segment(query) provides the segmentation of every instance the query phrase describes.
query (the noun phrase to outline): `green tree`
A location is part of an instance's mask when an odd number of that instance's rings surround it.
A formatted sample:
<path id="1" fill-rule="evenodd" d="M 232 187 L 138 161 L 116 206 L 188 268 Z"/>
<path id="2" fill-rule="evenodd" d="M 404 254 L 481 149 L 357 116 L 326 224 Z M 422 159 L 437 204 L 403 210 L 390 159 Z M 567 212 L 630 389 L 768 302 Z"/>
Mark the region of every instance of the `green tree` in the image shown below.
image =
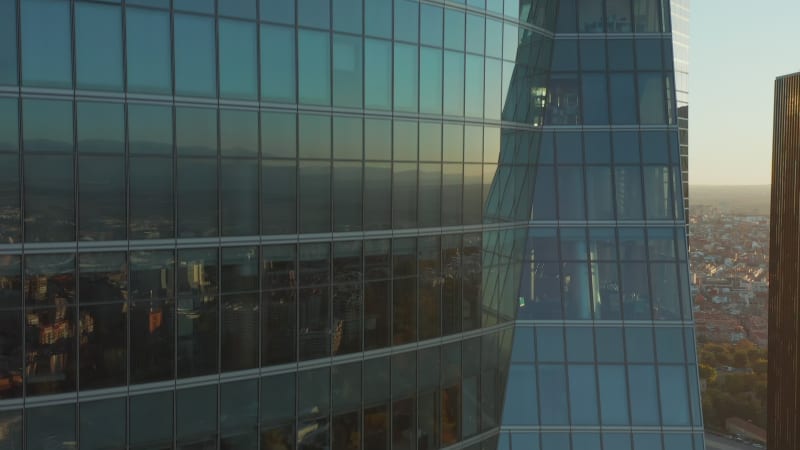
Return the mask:
<path id="1" fill-rule="evenodd" d="M 706 364 L 701 363 L 699 366 L 699 371 L 701 379 L 706 380 L 710 384 L 716 383 L 717 377 L 717 371 L 712 367 Z"/>

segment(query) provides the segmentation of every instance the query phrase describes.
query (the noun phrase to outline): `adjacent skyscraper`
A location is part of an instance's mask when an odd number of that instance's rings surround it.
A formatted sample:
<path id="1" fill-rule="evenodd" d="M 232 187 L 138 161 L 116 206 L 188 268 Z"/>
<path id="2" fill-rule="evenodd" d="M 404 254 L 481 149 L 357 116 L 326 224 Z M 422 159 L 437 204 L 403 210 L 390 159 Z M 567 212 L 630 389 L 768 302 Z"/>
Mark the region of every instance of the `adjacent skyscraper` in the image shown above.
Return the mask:
<path id="1" fill-rule="evenodd" d="M 585 1 L 560 1 L 555 24 L 542 33 L 552 37 L 553 53 L 546 89 L 546 113 L 543 126 L 534 134 L 532 152 L 533 198 L 500 441 L 500 449 L 657 449 L 673 450 L 704 449 L 688 274 L 682 178 L 685 167 L 679 131 L 686 132 L 685 42 L 678 43 L 670 32 L 670 17 L 678 17 L 681 36 L 685 36 L 686 4 L 682 2 L 670 16 L 669 1 Z M 681 62 L 681 101 L 677 110 L 672 61 Z"/>
<path id="2" fill-rule="evenodd" d="M 482 0 L 421 2 L 406 0 L 7 0 L 0 2 L 0 448 L 385 449 L 569 449 L 703 449 L 688 284 L 669 5 L 665 0 Z"/>
<path id="3" fill-rule="evenodd" d="M 796 168 L 800 162 L 800 72 L 776 78 L 775 85 L 771 213 L 770 223 L 769 312 L 768 425 L 768 447 L 780 449 L 800 447 L 800 412 L 797 405 L 800 398 L 800 373 L 797 366 L 800 340 L 800 327 L 798 323 L 800 299 L 800 268 L 798 262 L 800 215 L 798 208 L 798 194 L 800 190 L 800 177 Z"/>

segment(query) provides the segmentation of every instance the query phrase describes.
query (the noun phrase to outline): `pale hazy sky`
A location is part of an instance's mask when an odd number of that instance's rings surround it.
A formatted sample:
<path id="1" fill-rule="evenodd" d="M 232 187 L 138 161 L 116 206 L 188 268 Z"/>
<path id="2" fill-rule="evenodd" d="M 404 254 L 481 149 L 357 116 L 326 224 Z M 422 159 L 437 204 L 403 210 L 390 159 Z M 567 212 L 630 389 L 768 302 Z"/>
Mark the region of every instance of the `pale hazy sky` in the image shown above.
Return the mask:
<path id="1" fill-rule="evenodd" d="M 690 44 L 689 91 L 690 118 L 689 131 L 689 177 L 692 185 L 770 184 L 774 80 L 778 76 L 800 71 L 800 0 L 692 0 L 690 12 Z"/>

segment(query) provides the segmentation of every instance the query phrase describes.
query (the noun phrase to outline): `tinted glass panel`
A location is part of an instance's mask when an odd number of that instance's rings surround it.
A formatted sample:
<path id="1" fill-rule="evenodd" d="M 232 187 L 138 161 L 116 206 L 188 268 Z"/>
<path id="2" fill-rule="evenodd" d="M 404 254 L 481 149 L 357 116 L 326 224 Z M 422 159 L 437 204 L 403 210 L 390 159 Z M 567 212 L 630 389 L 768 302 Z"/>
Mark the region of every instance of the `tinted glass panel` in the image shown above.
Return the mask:
<path id="1" fill-rule="evenodd" d="M 259 164 L 257 160 L 223 159 L 221 170 L 220 195 L 222 226 L 222 235 L 229 236 L 258 234 L 258 225 L 259 221 L 258 212 Z"/>
<path id="2" fill-rule="evenodd" d="M 81 156 L 79 160 L 79 203 L 80 207 L 79 218 L 80 229 L 79 238 L 83 240 L 114 240 L 125 239 L 125 178 L 124 161 L 123 157 Z"/>
<path id="3" fill-rule="evenodd" d="M 445 51 L 444 56 L 444 79 L 448 81 L 444 85 L 444 114 L 449 115 L 462 116 L 464 113 L 464 55 L 460 53 Z"/>
<path id="4" fill-rule="evenodd" d="M 295 35 L 293 29 L 285 27 L 265 25 L 261 25 L 261 97 L 266 100 L 282 102 L 294 102 L 296 85 L 295 66 Z M 282 4 L 287 2 L 276 0 Z"/>
<path id="5" fill-rule="evenodd" d="M 409 0 L 396 0 L 395 4 L 394 19 L 395 23 L 394 32 L 394 38 L 398 40 L 417 43 L 419 31 L 418 27 L 419 19 L 419 3 Z"/>
<path id="6" fill-rule="evenodd" d="M 391 109 L 392 93 L 392 50 L 391 43 L 380 40 L 366 39 L 365 44 L 365 67 L 364 78 L 365 82 L 364 89 L 365 95 L 364 104 L 365 108 L 386 109 Z M 367 5 L 375 3 L 370 1 Z"/>
<path id="7" fill-rule="evenodd" d="M 329 162 L 302 161 L 300 167 L 299 179 L 300 193 L 300 232 L 324 232 L 330 230 L 331 221 L 330 183 L 331 170 Z"/>
<path id="8" fill-rule="evenodd" d="M 301 30 L 298 34 L 298 67 L 299 101 L 305 104 L 330 105 L 331 101 L 330 52 L 329 34 L 325 33 L 307 30 Z"/>
<path id="9" fill-rule="evenodd" d="M 367 35 L 389 38 L 392 36 L 392 4 L 391 0 L 364 1 L 365 31 Z"/>
<path id="10" fill-rule="evenodd" d="M 330 29 L 330 0 L 297 0 L 297 16 L 298 25 L 315 28 Z"/>
<path id="11" fill-rule="evenodd" d="M 128 118 L 129 150 L 132 155 L 145 154 L 172 155 L 172 111 L 170 107 L 138 104 L 130 104 L 128 108 Z"/>
<path id="12" fill-rule="evenodd" d="M 260 15 L 262 20 L 264 20 L 281 23 L 293 24 L 295 20 L 295 4 L 294 0 L 260 0 Z"/>
<path id="13" fill-rule="evenodd" d="M 130 237 L 134 239 L 154 239 L 170 237 L 174 235 L 173 223 L 173 159 L 155 158 L 131 157 L 129 170 L 130 182 Z"/>
<path id="14" fill-rule="evenodd" d="M 81 447 L 92 450 L 97 450 L 109 448 L 124 448 L 125 444 L 126 414 L 126 400 L 122 398 L 80 403 L 80 419 L 79 428 Z"/>
<path id="15" fill-rule="evenodd" d="M 175 417 L 177 418 L 176 435 L 179 447 L 182 443 L 191 443 L 200 447 L 216 444 L 217 414 L 217 386 L 204 386 L 198 388 L 178 390 L 175 394 Z"/>
<path id="16" fill-rule="evenodd" d="M 131 446 L 142 447 L 168 448 L 172 446 L 173 432 L 173 391 L 136 396 L 130 399 L 130 434 L 129 438 Z"/>
<path id="17" fill-rule="evenodd" d="M 211 97 L 216 95 L 216 51 L 215 28 L 213 19 L 197 16 L 175 14 L 174 21 L 175 63 L 175 87 L 177 95 L 205 97 Z"/>
<path id="18" fill-rule="evenodd" d="M 66 101 L 60 101 L 25 99 L 23 103 L 23 143 L 25 152 L 50 152 L 73 153 L 73 109 L 72 102 Z"/>
<path id="19" fill-rule="evenodd" d="M 626 376 L 624 366 L 618 365 L 598 365 L 598 378 L 601 408 L 602 425 L 626 425 L 629 423 L 628 412 L 628 400 L 626 386 Z"/>
<path id="20" fill-rule="evenodd" d="M 126 8 L 126 34 L 127 78 L 128 90 L 132 92 L 163 93 L 170 93 L 172 89 L 172 80 L 170 34 L 170 18 L 167 12 L 130 8 Z"/>
<path id="21" fill-rule="evenodd" d="M 217 159 L 179 159 L 177 168 L 178 222 L 178 235 L 182 237 L 209 236 L 214 236 L 218 234 Z"/>
<path id="22" fill-rule="evenodd" d="M 220 111 L 220 148 L 222 156 L 243 156 L 254 157 L 258 155 L 258 114 L 254 111 L 226 110 L 224 109 Z"/>
<path id="23" fill-rule="evenodd" d="M 0 85 L 17 85 L 17 12 L 15 2 L 4 2 L 0 7 Z"/>
<path id="24" fill-rule="evenodd" d="M 124 150 L 124 106 L 120 104 L 89 102 L 79 102 L 77 106 L 77 143 L 78 151 L 82 153 L 109 153 L 122 154 Z"/>
<path id="25" fill-rule="evenodd" d="M 333 0 L 332 10 L 333 18 L 333 26 L 334 30 L 347 32 L 357 34 L 361 34 L 362 30 L 362 4 L 363 0 Z"/>
<path id="26" fill-rule="evenodd" d="M 218 23 L 219 43 L 219 69 L 220 97 L 235 99 L 256 99 L 258 87 L 257 76 L 257 53 L 256 26 L 252 23 L 232 20 L 220 19 Z M 248 1 L 252 4 L 253 9 L 252 14 L 244 14 L 255 16 L 254 0 L 240 0 L 233 2 L 229 0 L 220 3 L 220 14 L 225 13 L 223 4 L 229 8 L 233 5 L 241 6 Z"/>
<path id="27" fill-rule="evenodd" d="M 198 12 L 208 14 L 214 14 L 215 10 L 215 0 L 174 0 L 173 5 L 175 10 L 182 11 Z"/>
<path id="28" fill-rule="evenodd" d="M 297 133 L 296 116 L 293 114 L 283 113 L 263 112 L 261 115 L 261 152 L 264 157 L 293 158 L 297 156 L 296 142 L 297 138 L 296 131 Z"/>
<path id="29" fill-rule="evenodd" d="M 75 5 L 75 35 L 77 88 L 117 90 L 122 90 L 122 47 L 121 16 L 120 7 L 79 3 Z"/>
<path id="30" fill-rule="evenodd" d="M 203 108 L 176 107 L 176 116 L 175 127 L 177 152 L 181 156 L 215 156 L 217 153 L 217 109 Z"/>
<path id="31" fill-rule="evenodd" d="M 358 162 L 354 163 L 342 162 L 338 161 L 334 163 L 333 196 L 334 206 L 334 229 L 337 231 L 353 231 L 361 229 L 362 217 L 362 163 Z"/>
<path id="32" fill-rule="evenodd" d="M 229 16 L 250 19 L 256 19 L 256 0 L 226 0 L 219 3 L 219 14 Z"/>
<path id="33" fill-rule="evenodd" d="M 364 209 L 371 212 L 364 219 L 364 229 L 385 229 L 390 228 L 391 220 L 391 165 L 387 163 L 368 163 L 365 167 L 364 190 L 365 194 L 364 201 Z"/>
<path id="34" fill-rule="evenodd" d="M 362 58 L 362 42 L 361 38 L 349 36 L 334 34 L 333 41 L 333 105 L 338 106 L 360 108 L 362 104 L 362 73 L 363 69 Z"/>
<path id="35" fill-rule="evenodd" d="M 56 447 L 67 448 L 76 441 L 75 418 L 75 404 L 62 404 L 26 409 L 26 438 L 27 448 L 39 450 L 44 450 Z"/>
<path id="36" fill-rule="evenodd" d="M 0 242 L 9 243 L 16 243 L 21 241 L 21 225 L 19 161 L 19 157 L 15 155 L 0 154 L 0 212 Z"/>
<path id="37" fill-rule="evenodd" d="M 73 157 L 69 156 L 39 155 L 40 156 L 26 155 L 25 160 L 25 238 L 26 242 L 70 241 L 75 239 L 75 215 Z"/>
<path id="38" fill-rule="evenodd" d="M 296 192 L 297 178 L 297 163 L 293 161 L 266 160 L 262 162 L 262 233 L 268 234 L 283 233 L 293 233 L 296 229 L 296 208 L 297 196 Z"/>
<path id="39" fill-rule="evenodd" d="M 37 86 L 71 88 L 72 84 L 70 4 L 59 0 L 34 0 L 22 2 L 21 7 L 21 20 L 22 70 L 23 84 L 27 86 Z"/>
<path id="40" fill-rule="evenodd" d="M 420 80 L 419 85 L 420 103 L 419 101 L 420 112 L 427 113 L 438 114 L 442 114 L 442 96 L 443 58 L 441 50 L 425 47 L 420 47 Z"/>

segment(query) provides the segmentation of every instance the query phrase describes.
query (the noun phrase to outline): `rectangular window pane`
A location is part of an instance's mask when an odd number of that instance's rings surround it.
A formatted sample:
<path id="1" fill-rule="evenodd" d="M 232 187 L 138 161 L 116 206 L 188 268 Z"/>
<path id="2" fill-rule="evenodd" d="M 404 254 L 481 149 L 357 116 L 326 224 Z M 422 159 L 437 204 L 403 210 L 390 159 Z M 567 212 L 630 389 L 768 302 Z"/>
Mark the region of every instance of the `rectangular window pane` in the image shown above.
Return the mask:
<path id="1" fill-rule="evenodd" d="M 73 136 L 73 105 L 71 101 L 64 101 L 25 99 L 23 103 L 23 144 L 25 152 L 43 152 L 73 153 L 74 149 Z"/>
<path id="2" fill-rule="evenodd" d="M 612 124 L 618 125 L 627 124 L 633 124 L 637 123 L 634 84 L 633 74 L 623 73 L 612 73 L 610 76 L 610 88 L 611 110 Z"/>
<path id="3" fill-rule="evenodd" d="M 392 0 L 365 0 L 364 5 L 365 10 L 364 17 L 365 31 L 367 35 L 387 38 L 391 38 L 392 34 Z"/>
<path id="4" fill-rule="evenodd" d="M 293 28 L 267 25 L 261 25 L 261 98 L 267 100 L 281 102 L 294 103 L 295 99 L 295 36 Z"/>
<path id="5" fill-rule="evenodd" d="M 239 156 L 256 157 L 258 154 L 258 114 L 254 111 L 232 110 L 221 109 L 220 112 L 220 152 L 223 157 L 232 156 Z"/>
<path id="6" fill-rule="evenodd" d="M 272 112 L 263 112 L 261 115 L 261 149 L 263 157 L 295 158 L 297 154 L 296 144 L 297 136 L 297 131 L 296 118 L 295 114 Z"/>
<path id="7" fill-rule="evenodd" d="M 222 159 L 220 194 L 222 225 L 222 236 L 231 236 L 255 235 L 259 233 L 259 204 L 259 198 L 258 194 L 259 184 L 258 174 L 259 164 L 257 160 L 235 159 Z"/>
<path id="8" fill-rule="evenodd" d="M 175 90 L 177 95 L 181 95 L 201 97 L 214 97 L 216 93 L 216 51 L 215 28 L 213 19 L 199 16 L 175 14 L 174 21 L 175 63 Z"/>
<path id="9" fill-rule="evenodd" d="M 334 106 L 361 108 L 362 104 L 362 65 L 362 38 L 337 34 L 333 35 L 333 102 Z"/>
<path id="10" fill-rule="evenodd" d="M 444 85 L 444 115 L 463 116 L 464 112 L 464 89 L 465 83 L 464 79 L 465 73 L 464 58 L 464 54 L 449 51 L 445 51 L 444 56 L 444 79 L 448 81 Z"/>
<path id="11" fill-rule="evenodd" d="M 79 218 L 80 229 L 79 234 L 79 240 L 119 240 L 125 238 L 125 174 L 124 159 L 120 156 L 113 157 L 91 156 L 81 156 L 79 160 L 79 203 L 80 207 Z"/>
<path id="12" fill-rule="evenodd" d="M 660 73 L 638 73 L 639 100 L 639 109 L 640 123 L 645 124 L 666 124 L 666 114 L 665 85 L 664 76 Z"/>
<path id="13" fill-rule="evenodd" d="M 331 174 L 330 162 L 301 161 L 299 177 L 300 195 L 300 233 L 326 232 L 331 230 L 331 224 L 330 178 Z"/>
<path id="14" fill-rule="evenodd" d="M 392 95 L 392 48 L 390 42 L 379 40 L 367 39 L 365 42 L 365 71 L 364 75 L 365 83 L 364 89 L 365 93 L 365 108 L 384 109 L 384 110 L 391 109 Z"/>
<path id="15" fill-rule="evenodd" d="M 38 155 L 40 156 L 29 155 L 25 156 L 25 172 L 24 176 L 25 184 L 25 242 L 47 242 L 70 241 L 75 240 L 75 213 L 73 156 Z"/>
<path id="16" fill-rule="evenodd" d="M 17 13 L 16 2 L 3 2 L 0 6 L 0 85 L 17 85 Z"/>
<path id="17" fill-rule="evenodd" d="M 0 210 L 4 212 L 0 216 L 0 242 L 9 243 L 17 243 L 21 241 L 21 225 L 19 159 L 18 155 L 12 155 L 0 154 Z"/>
<path id="18" fill-rule="evenodd" d="M 362 34 L 362 4 L 363 0 L 333 0 L 332 10 L 333 18 L 333 30 L 357 34 Z"/>
<path id="19" fill-rule="evenodd" d="M 419 88 L 420 108 L 420 112 L 434 114 L 442 114 L 442 102 L 443 58 L 441 50 L 424 47 L 420 47 L 420 84 Z"/>
<path id="20" fill-rule="evenodd" d="M 72 87 L 70 3 L 57 0 L 34 0 L 21 2 L 21 30 L 22 70 L 23 84 L 27 86 L 35 86 L 68 88 Z"/>
<path id="21" fill-rule="evenodd" d="M 479 118 L 483 117 L 484 83 L 484 57 L 473 55 L 467 55 L 465 69 L 465 116 Z"/>
<path id="22" fill-rule="evenodd" d="M 362 129 L 362 118 L 343 117 L 335 116 L 333 119 L 333 153 L 334 159 L 362 159 L 363 151 L 363 147 L 362 140 L 363 136 Z"/>
<path id="23" fill-rule="evenodd" d="M 171 107 L 151 105 L 131 104 L 128 108 L 128 126 L 129 150 L 132 155 L 150 154 L 157 155 L 172 155 L 173 151 L 172 134 L 172 111 Z"/>
<path id="24" fill-rule="evenodd" d="M 296 193 L 297 177 L 297 161 L 264 160 L 262 164 L 262 224 L 261 229 L 263 234 L 295 233 L 296 229 L 296 207 L 297 197 Z"/>
<path id="25" fill-rule="evenodd" d="M 330 0 L 297 0 L 297 21 L 299 26 L 325 29 L 330 29 Z"/>
<path id="26" fill-rule="evenodd" d="M 176 107 L 175 115 L 176 119 L 175 125 L 176 129 L 176 143 L 177 151 L 179 156 L 215 156 L 217 153 L 217 110 L 210 108 L 200 108 Z"/>
<path id="27" fill-rule="evenodd" d="M 416 226 L 417 186 L 417 167 L 415 163 L 395 163 L 392 176 L 393 188 L 392 202 L 393 208 L 393 224 L 394 228 L 408 228 Z"/>
<path id="28" fill-rule="evenodd" d="M 80 403 L 79 422 L 79 428 L 81 447 L 89 449 L 116 448 L 124 448 L 125 444 L 126 416 L 127 407 L 125 397 L 105 400 Z"/>
<path id="29" fill-rule="evenodd" d="M 55 445 L 66 447 L 76 441 L 75 419 L 76 409 L 75 403 L 25 409 L 26 435 L 26 443 L 28 448 L 35 449 L 44 449 L 51 448 Z"/>
<path id="30" fill-rule="evenodd" d="M 173 159 L 130 157 L 130 239 L 154 239 L 174 237 L 173 206 Z"/>
<path id="31" fill-rule="evenodd" d="M 329 116 L 304 114 L 299 116 L 299 158 L 331 159 L 331 117 Z"/>
<path id="32" fill-rule="evenodd" d="M 216 159 L 187 159 L 178 159 L 177 175 L 178 215 L 178 236 L 183 237 L 206 237 L 218 235 L 217 161 Z"/>
<path id="33" fill-rule="evenodd" d="M 394 32 L 394 40 L 416 43 L 418 39 L 419 30 L 418 26 L 419 22 L 419 3 L 411 0 L 395 0 L 395 4 L 394 19 L 395 23 Z"/>
<path id="34" fill-rule="evenodd" d="M 247 19 L 256 19 L 256 0 L 225 0 L 219 3 L 219 14 L 222 15 Z"/>
<path id="35" fill-rule="evenodd" d="M 463 52 L 465 44 L 465 13 L 454 9 L 445 9 L 444 28 L 444 44 L 446 48 Z"/>
<path id="36" fill-rule="evenodd" d="M 350 162 L 334 161 L 333 209 L 334 213 L 334 231 L 357 231 L 361 229 L 362 219 L 362 162 Z"/>
<path id="37" fill-rule="evenodd" d="M 387 229 L 391 227 L 391 164 L 387 163 L 376 163 L 371 162 L 366 163 L 365 170 L 364 190 L 365 194 L 364 201 L 364 209 L 370 213 L 364 216 L 364 229 L 368 230 L 383 229 Z"/>
<path id="38" fill-rule="evenodd" d="M 259 336 L 257 331 L 259 324 L 259 293 L 250 293 L 234 295 L 223 296 L 222 300 L 221 335 L 221 371 L 234 371 L 254 368 L 258 366 L 259 358 Z M 255 251 L 254 255 L 257 261 L 258 255 Z"/>
<path id="39" fill-rule="evenodd" d="M 130 402 L 130 434 L 129 438 L 131 446 L 140 446 L 171 447 L 173 440 L 173 391 L 148 394 L 131 397 Z"/>
<path id="40" fill-rule="evenodd" d="M 258 90 L 257 73 L 256 25 L 252 23 L 234 20 L 220 19 L 218 23 L 219 29 L 219 47 L 220 97 L 234 99 L 256 99 Z M 220 4 L 221 10 L 223 5 L 230 5 L 236 2 L 226 1 Z M 248 0 L 252 3 L 255 0 Z M 253 17 L 255 12 L 253 7 Z"/>
<path id="41" fill-rule="evenodd" d="M 170 34 L 170 18 L 168 13 L 160 11 L 131 8 L 126 8 L 126 32 L 127 78 L 128 90 L 132 92 L 159 93 L 172 93 L 172 80 Z"/>
<path id="42" fill-rule="evenodd" d="M 176 437 L 179 448 L 190 443 L 201 448 L 216 444 L 217 398 L 217 385 L 177 390 L 175 395 L 176 401 L 175 415 L 176 419 Z"/>
<path id="43" fill-rule="evenodd" d="M 294 24 L 295 20 L 295 0 L 260 0 L 260 15 L 261 20 L 280 23 L 290 24 Z"/>
<path id="44" fill-rule="evenodd" d="M 438 47 L 442 47 L 443 41 L 443 11 L 442 7 L 428 4 L 421 4 L 420 24 L 420 40 L 422 44 Z"/>
<path id="45" fill-rule="evenodd" d="M 364 125 L 365 155 L 365 159 L 370 160 L 390 160 L 392 156 L 392 123 L 390 120 L 374 119 L 365 119 Z"/>
<path id="46" fill-rule="evenodd" d="M 107 153 L 122 154 L 124 150 L 124 104 L 119 104 L 92 102 L 78 102 L 77 109 L 77 145 L 79 153 Z"/>
<path id="47" fill-rule="evenodd" d="M 75 8 L 75 35 L 77 88 L 112 90 L 122 90 L 122 40 L 120 7 L 108 5 L 98 5 L 86 3 L 76 3 Z"/>
<path id="48" fill-rule="evenodd" d="M 299 30 L 298 35 L 298 66 L 299 102 L 303 104 L 330 105 L 331 99 L 330 54 L 329 34 L 310 30 Z"/>

